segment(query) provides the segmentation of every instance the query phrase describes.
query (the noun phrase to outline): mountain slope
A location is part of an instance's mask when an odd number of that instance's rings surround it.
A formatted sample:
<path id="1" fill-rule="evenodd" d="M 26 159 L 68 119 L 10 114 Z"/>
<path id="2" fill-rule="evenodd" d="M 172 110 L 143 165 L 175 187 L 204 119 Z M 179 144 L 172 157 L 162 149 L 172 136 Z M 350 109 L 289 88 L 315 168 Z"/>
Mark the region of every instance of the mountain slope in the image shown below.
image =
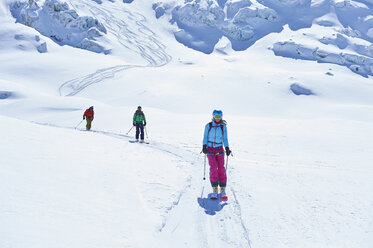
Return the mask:
<path id="1" fill-rule="evenodd" d="M 370 192 L 372 185 L 372 129 L 373 91 L 371 75 L 354 71 L 357 61 L 367 66 L 369 47 L 369 10 L 370 2 L 290 1 L 169 1 L 69 0 L 62 14 L 74 13 L 85 20 L 97 20 L 107 30 L 93 39 L 105 47 L 106 54 L 94 52 L 59 42 L 32 27 L 18 23 L 10 8 L 16 1 L 8 0 L 0 3 L 0 170 L 0 238 L 0 247 L 261 247 L 343 247 L 370 248 L 372 237 L 373 198 Z M 211 54 L 200 53 L 180 43 L 175 34 L 188 32 L 178 23 L 169 23 L 176 10 L 180 22 L 187 15 L 195 21 L 208 20 L 214 25 L 214 19 L 195 19 L 194 13 L 201 17 L 210 17 L 209 10 L 221 9 L 228 18 L 220 21 L 258 21 L 257 32 L 269 20 L 276 22 L 276 30 L 266 30 L 244 51 L 237 51 L 237 44 L 223 35 L 210 44 Z M 228 136 L 233 155 L 228 161 L 228 200 L 226 204 L 209 201 L 210 183 L 203 180 L 204 158 L 200 153 L 204 125 L 211 120 L 211 110 L 221 108 L 228 123 Z M 138 105 L 143 106 L 147 119 L 147 134 L 150 145 L 131 144 L 134 134 L 132 127 L 133 113 Z M 339 20 L 337 14 L 328 11 L 336 7 L 353 11 L 349 17 L 362 17 L 365 25 L 359 26 L 351 20 Z M 93 104 L 95 109 L 93 132 L 84 132 L 83 111 Z M 298 20 L 298 16 L 314 6 L 328 13 L 310 13 L 312 19 Z M 279 10 L 290 4 L 288 11 L 300 12 L 285 21 Z M 347 26 L 365 29 L 364 37 L 352 37 L 355 32 Z M 32 13 L 42 11 L 45 1 L 37 1 L 39 9 L 26 9 Z M 351 58 L 340 53 L 356 55 L 347 64 L 339 63 L 343 59 Z M 271 18 L 271 9 L 276 9 L 278 19 Z M 189 4 L 194 6 L 192 13 L 187 11 Z M 63 30 L 67 38 L 70 32 Z"/>

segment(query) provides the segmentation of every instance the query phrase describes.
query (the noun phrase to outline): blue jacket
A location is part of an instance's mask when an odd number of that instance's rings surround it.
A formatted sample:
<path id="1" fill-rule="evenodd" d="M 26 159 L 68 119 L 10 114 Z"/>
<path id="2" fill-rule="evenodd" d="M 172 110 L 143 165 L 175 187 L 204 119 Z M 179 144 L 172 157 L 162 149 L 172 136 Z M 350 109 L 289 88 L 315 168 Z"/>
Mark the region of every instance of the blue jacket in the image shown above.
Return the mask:
<path id="1" fill-rule="evenodd" d="M 210 123 L 206 124 L 205 129 L 203 143 L 203 145 L 207 145 L 207 147 L 220 147 L 224 145 L 225 147 L 229 147 L 227 135 L 227 130 L 226 126 L 227 125 L 222 122 L 218 124 L 216 124 L 213 120 L 212 122 L 212 126 L 210 132 L 209 131 L 210 127 Z M 221 126 L 223 126 L 223 131 L 221 127 Z"/>

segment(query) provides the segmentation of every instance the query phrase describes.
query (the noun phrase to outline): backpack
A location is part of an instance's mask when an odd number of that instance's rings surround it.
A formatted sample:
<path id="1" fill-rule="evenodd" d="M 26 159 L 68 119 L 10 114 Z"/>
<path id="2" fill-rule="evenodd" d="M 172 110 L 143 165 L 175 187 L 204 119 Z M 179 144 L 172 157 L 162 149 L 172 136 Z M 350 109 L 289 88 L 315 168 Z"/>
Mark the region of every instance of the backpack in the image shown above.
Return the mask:
<path id="1" fill-rule="evenodd" d="M 140 111 L 136 111 L 136 116 L 144 116 L 144 113 L 142 111 L 138 112 Z"/>

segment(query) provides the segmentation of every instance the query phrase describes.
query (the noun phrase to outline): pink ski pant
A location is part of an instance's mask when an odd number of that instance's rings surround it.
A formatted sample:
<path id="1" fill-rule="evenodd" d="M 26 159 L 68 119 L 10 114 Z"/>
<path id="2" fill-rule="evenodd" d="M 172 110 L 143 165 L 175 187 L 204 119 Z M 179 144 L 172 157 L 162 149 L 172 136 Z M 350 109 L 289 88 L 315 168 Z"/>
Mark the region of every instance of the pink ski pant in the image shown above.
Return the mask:
<path id="1" fill-rule="evenodd" d="M 220 183 L 220 185 L 225 185 L 227 181 L 226 170 L 225 172 L 224 161 L 224 151 L 222 147 L 216 148 L 214 148 L 208 147 L 208 155 L 207 155 L 210 167 L 210 180 L 212 184 L 216 184 Z"/>

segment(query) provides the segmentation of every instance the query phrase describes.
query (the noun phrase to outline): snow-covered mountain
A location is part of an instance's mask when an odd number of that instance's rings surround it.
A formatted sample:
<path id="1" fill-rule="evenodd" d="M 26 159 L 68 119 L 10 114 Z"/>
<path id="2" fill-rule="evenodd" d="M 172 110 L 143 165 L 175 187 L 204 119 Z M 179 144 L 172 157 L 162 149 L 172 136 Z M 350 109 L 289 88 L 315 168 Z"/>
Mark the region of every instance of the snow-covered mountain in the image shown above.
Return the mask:
<path id="1" fill-rule="evenodd" d="M 373 130 L 373 2 L 369 0 L 350 1 L 256 0 L 132 0 L 2 0 L 0 7 L 0 247 L 222 247 L 292 248 L 305 247 L 327 247 L 370 248 L 373 243 L 372 146 Z M 212 202 L 207 198 L 212 189 L 208 180 L 204 181 L 204 157 L 200 154 L 204 125 L 211 120 L 212 109 L 222 109 L 228 125 L 228 136 L 233 156 L 228 159 L 228 203 Z M 138 104 L 142 106 L 147 118 L 147 133 L 150 144 L 133 144 L 132 116 Z M 82 114 L 92 104 L 96 108 L 92 132 L 83 132 Z"/>

